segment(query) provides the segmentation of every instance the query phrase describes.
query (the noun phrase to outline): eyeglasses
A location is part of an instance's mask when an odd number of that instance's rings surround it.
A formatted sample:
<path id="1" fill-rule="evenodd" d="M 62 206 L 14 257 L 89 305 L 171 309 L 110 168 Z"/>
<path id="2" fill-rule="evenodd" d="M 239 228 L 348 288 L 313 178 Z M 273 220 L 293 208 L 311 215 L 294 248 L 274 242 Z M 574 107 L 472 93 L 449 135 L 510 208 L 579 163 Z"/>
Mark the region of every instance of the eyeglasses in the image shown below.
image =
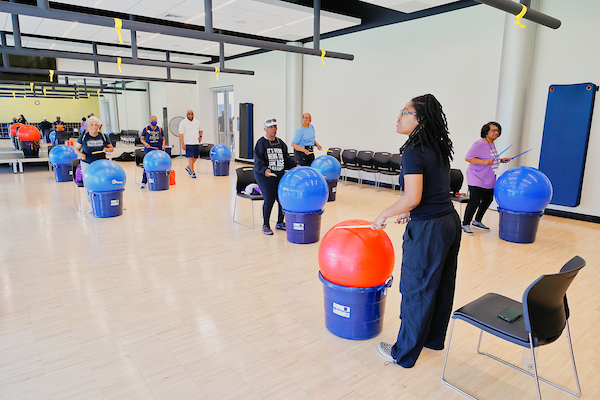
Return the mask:
<path id="1" fill-rule="evenodd" d="M 277 122 L 277 120 L 273 118 L 274 119 L 269 119 L 265 121 L 265 125 L 274 124 L 278 123 Z"/>
<path id="2" fill-rule="evenodd" d="M 417 114 L 414 112 L 410 112 L 405 110 L 401 110 L 400 113 L 399 119 L 401 119 L 403 115 L 407 114 L 410 115 L 416 116 Z"/>

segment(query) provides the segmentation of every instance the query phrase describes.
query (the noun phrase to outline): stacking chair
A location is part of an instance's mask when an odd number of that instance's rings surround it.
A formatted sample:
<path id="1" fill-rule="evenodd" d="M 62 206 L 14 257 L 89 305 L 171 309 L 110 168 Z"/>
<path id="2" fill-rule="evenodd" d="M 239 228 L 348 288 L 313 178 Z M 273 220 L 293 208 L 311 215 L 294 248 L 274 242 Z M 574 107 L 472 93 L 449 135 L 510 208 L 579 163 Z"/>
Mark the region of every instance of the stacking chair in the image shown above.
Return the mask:
<path id="1" fill-rule="evenodd" d="M 135 164 L 136 166 L 135 171 L 134 182 L 137 184 L 141 184 L 141 180 L 139 183 L 137 180 L 137 172 L 140 167 L 143 171 L 143 160 L 145 156 L 145 153 L 143 149 L 136 149 L 135 152 Z"/>
<path id="2" fill-rule="evenodd" d="M 335 158 L 340 162 L 341 162 L 341 156 L 342 148 L 332 147 L 330 149 L 329 147 L 327 154 L 334 157 Z"/>
<path id="3" fill-rule="evenodd" d="M 363 172 L 369 169 L 373 168 L 372 162 L 373 156 L 373 151 L 358 151 L 356 160 L 357 159 L 359 175 L 358 181 L 359 189 L 362 187 L 363 176 Z"/>
<path id="4" fill-rule="evenodd" d="M 402 157 L 401 154 L 392 154 L 389 160 L 388 165 L 388 169 L 383 169 L 379 171 L 381 181 L 381 175 L 391 176 L 391 184 L 393 189 L 393 193 L 395 193 L 395 184 L 394 177 L 398 176 L 400 175 L 401 161 Z"/>
<path id="5" fill-rule="evenodd" d="M 200 146 L 200 159 L 205 160 L 205 164 L 206 170 L 203 174 L 208 174 L 209 169 L 209 165 L 211 162 L 210 156 L 210 152 L 214 145 L 212 144 L 205 143 L 201 143 Z"/>
<path id="6" fill-rule="evenodd" d="M 376 191 L 380 190 L 379 189 L 381 173 L 383 171 L 389 171 L 392 154 L 387 152 L 375 152 L 372 157 L 371 167 L 367 167 L 363 168 L 362 172 L 370 173 L 374 174 L 375 178 L 375 183 Z"/>
<path id="7" fill-rule="evenodd" d="M 253 205 L 254 201 L 263 201 L 263 195 L 248 195 L 242 192 L 249 184 L 256 183 L 256 180 L 254 174 L 254 167 L 249 166 L 247 167 L 241 167 L 236 169 L 237 180 L 236 189 L 236 196 L 235 200 L 233 218 L 233 222 L 241 225 L 250 229 L 254 229 L 255 224 L 254 221 L 254 214 Z M 250 200 L 252 205 L 252 226 L 245 225 L 235 219 L 237 210 L 237 201 L 238 197 Z"/>
<path id="8" fill-rule="evenodd" d="M 465 204 L 469 202 L 470 198 L 469 194 L 460 197 L 456 197 L 456 193 L 459 193 L 464 181 L 464 177 L 462 171 L 459 169 L 450 169 L 450 184 L 451 200 L 460 204 L 459 215 L 462 221 L 462 204 Z"/>
<path id="9" fill-rule="evenodd" d="M 524 292 L 521 303 L 498 294 L 489 293 L 455 311 L 452 316 L 452 320 L 442 372 L 442 381 L 452 388 L 472 399 L 476 398 L 447 381 L 444 377 L 452 335 L 454 323 L 457 319 L 464 321 L 480 329 L 479 341 L 477 347 L 478 352 L 528 375 L 535 378 L 538 399 L 541 399 L 539 381 L 549 384 L 570 394 L 579 397 L 581 393 L 573 352 L 568 320 L 570 312 L 567 302 L 566 291 L 581 268 L 585 267 L 585 262 L 580 256 L 576 256 L 563 266 L 559 273 L 550 275 L 543 275 L 532 283 Z M 576 393 L 538 376 L 537 363 L 534 348 L 550 344 L 559 338 L 565 327 L 577 389 Z M 533 374 L 519 367 L 493 355 L 480 351 L 481 340 L 484 331 L 499 338 L 526 348 L 530 349 L 533 363 Z M 498 314 L 510 307 L 522 312 L 522 317 L 512 322 L 508 322 L 498 317 Z"/>
<path id="10" fill-rule="evenodd" d="M 347 182 L 347 171 L 350 169 L 360 171 L 360 168 L 356 159 L 357 155 L 357 150 L 353 149 L 344 149 L 341 155 L 342 161 L 341 168 L 342 166 L 342 172 L 344 172 L 343 177 L 344 184 L 348 183 Z"/>
<path id="11" fill-rule="evenodd" d="M 81 196 L 79 188 L 85 187 L 84 186 L 83 182 L 77 182 L 76 178 L 76 174 L 77 168 L 79 165 L 81 161 L 80 159 L 76 159 L 72 161 L 72 170 L 73 172 L 72 177 L 74 185 L 74 196 L 75 206 L 78 212 L 81 213 Z"/>

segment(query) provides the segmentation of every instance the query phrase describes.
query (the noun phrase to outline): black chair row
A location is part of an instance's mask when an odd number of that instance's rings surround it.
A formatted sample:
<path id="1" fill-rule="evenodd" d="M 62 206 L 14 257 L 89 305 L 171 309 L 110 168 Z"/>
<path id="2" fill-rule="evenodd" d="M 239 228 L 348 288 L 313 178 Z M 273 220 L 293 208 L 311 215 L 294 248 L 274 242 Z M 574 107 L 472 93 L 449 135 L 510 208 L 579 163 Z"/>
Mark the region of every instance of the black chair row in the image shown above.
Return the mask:
<path id="1" fill-rule="evenodd" d="M 395 177 L 399 176 L 402 156 L 399 154 L 394 154 L 387 152 L 359 151 L 352 149 L 344 149 L 341 153 L 343 180 L 346 185 L 347 183 L 348 171 L 354 171 L 358 172 L 358 178 L 359 188 L 362 187 L 363 174 L 368 173 L 373 174 L 375 178 L 375 182 L 376 190 L 379 190 L 382 176 L 390 176 L 393 190 L 395 192 Z"/>

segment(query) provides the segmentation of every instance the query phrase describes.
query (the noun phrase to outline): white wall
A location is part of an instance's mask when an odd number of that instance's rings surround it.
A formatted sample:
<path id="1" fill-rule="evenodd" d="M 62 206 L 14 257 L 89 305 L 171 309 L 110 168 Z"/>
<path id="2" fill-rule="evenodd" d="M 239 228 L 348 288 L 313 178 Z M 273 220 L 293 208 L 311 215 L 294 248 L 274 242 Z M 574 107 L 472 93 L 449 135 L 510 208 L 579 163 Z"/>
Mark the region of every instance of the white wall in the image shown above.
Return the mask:
<path id="1" fill-rule="evenodd" d="M 540 4 L 540 11 L 560 19 L 563 25 L 557 30 L 539 27 L 536 31 L 534 52 L 528 99 L 524 124 L 523 149 L 535 149 L 524 156 L 520 164 L 538 168 L 547 99 L 548 89 L 551 84 L 572 84 L 588 82 L 600 85 L 600 55 L 595 44 L 600 36 L 600 25 L 597 20 L 600 13 L 600 3 L 596 0 L 579 0 L 574 8 L 571 3 L 558 0 L 542 0 Z M 548 208 L 582 214 L 600 216 L 600 158 L 596 155 L 600 153 L 600 115 L 598 105 L 600 101 L 597 94 L 590 135 L 582 192 L 581 204 L 577 207 L 567 207 L 552 205 Z M 565 132 L 565 141 L 567 141 L 569 132 Z"/>

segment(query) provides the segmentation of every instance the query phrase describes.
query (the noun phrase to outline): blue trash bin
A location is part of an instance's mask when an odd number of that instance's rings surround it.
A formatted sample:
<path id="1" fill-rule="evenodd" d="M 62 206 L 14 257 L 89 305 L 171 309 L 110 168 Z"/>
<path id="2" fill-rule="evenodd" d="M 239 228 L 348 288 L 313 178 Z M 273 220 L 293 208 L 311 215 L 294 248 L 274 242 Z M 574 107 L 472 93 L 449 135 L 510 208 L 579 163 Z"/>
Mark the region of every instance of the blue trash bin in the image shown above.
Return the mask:
<path id="1" fill-rule="evenodd" d="M 220 161 L 214 160 L 216 161 L 212 161 L 213 165 L 214 176 L 228 176 L 229 174 L 229 167 L 230 161 Z"/>
<path id="2" fill-rule="evenodd" d="M 150 191 L 155 191 L 168 190 L 170 185 L 170 170 L 166 171 L 152 172 L 146 172 L 148 180 L 148 187 Z"/>
<path id="3" fill-rule="evenodd" d="M 499 222 L 499 237 L 504 240 L 515 243 L 534 243 L 539 225 L 539 221 L 543 214 L 543 211 L 537 212 L 518 212 L 506 210 L 498 207 L 498 211 L 500 215 Z"/>
<path id="4" fill-rule="evenodd" d="M 120 216 L 123 212 L 123 196 L 124 188 L 116 191 L 100 192 L 90 192 L 90 201 L 92 206 L 94 218 L 104 218 Z"/>
<path id="5" fill-rule="evenodd" d="M 335 335 L 346 339 L 359 340 L 369 339 L 378 335 L 383 330 L 383 319 L 385 310 L 386 292 L 387 288 L 391 287 L 393 277 L 391 277 L 382 285 L 371 287 L 348 287 L 335 284 L 325 279 L 319 271 L 319 278 L 323 284 L 324 295 L 325 320 L 327 329 Z"/>
<path id="6" fill-rule="evenodd" d="M 315 212 L 303 213 L 297 213 L 289 212 L 284 210 L 285 214 L 287 239 L 289 242 L 299 244 L 309 244 L 317 242 L 320 240 L 321 217 L 323 210 Z"/>
<path id="7" fill-rule="evenodd" d="M 73 175 L 72 164 L 70 165 L 65 165 L 53 164 L 53 167 L 55 176 L 55 180 L 58 182 L 69 182 L 73 180 Z"/>

